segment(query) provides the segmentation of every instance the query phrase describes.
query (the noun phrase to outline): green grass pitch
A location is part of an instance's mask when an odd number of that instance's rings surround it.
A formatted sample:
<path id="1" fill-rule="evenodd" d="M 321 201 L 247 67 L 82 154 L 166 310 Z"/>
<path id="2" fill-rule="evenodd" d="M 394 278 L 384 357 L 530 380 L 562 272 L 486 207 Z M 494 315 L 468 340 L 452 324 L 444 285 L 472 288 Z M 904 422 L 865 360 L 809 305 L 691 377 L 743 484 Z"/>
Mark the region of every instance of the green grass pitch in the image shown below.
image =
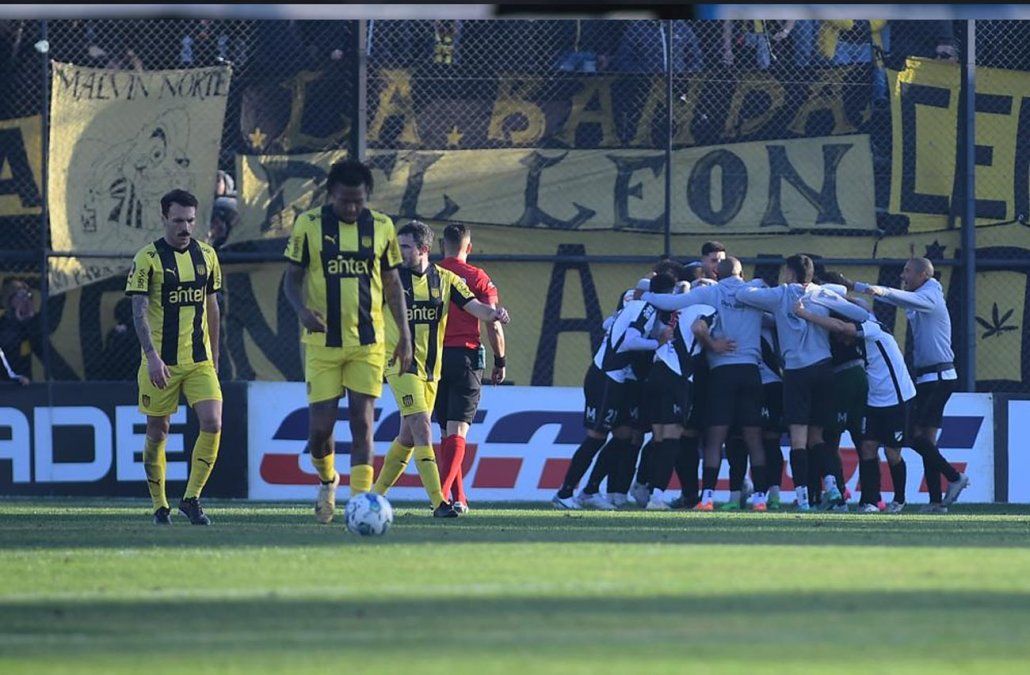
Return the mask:
<path id="1" fill-rule="evenodd" d="M 737 513 L 559 512 L 543 506 L 473 504 L 474 512 L 458 521 L 434 521 L 423 506 L 398 505 L 393 529 L 382 539 L 366 540 L 347 534 L 339 516 L 331 526 L 317 525 L 309 505 L 208 502 L 212 528 L 189 527 L 180 516 L 169 530 L 155 528 L 144 501 L 10 500 L 0 501 L 0 673 L 319 673 L 344 672 L 480 673 L 837 672 L 1024 672 L 1030 662 L 1030 508 L 957 505 L 949 516 Z"/>

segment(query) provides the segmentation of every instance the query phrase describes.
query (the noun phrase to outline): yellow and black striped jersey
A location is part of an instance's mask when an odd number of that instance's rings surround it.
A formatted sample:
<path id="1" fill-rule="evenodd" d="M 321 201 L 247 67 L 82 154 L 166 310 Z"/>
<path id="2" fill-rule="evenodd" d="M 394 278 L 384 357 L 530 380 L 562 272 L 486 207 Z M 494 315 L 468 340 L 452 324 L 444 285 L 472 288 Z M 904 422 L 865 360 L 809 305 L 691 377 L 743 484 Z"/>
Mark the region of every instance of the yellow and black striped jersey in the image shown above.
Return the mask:
<path id="1" fill-rule="evenodd" d="M 435 264 L 430 264 L 423 274 L 406 268 L 400 270 L 401 284 L 405 294 L 409 331 L 412 337 L 412 364 L 408 371 L 430 381 L 439 379 L 442 366 L 441 357 L 448 313 L 452 301 L 461 308 L 476 297 L 461 277 Z M 387 318 L 387 356 L 391 356 L 399 340 L 399 331 L 391 313 Z M 389 362 L 386 373 L 399 374 L 399 366 Z"/>
<path id="2" fill-rule="evenodd" d="M 208 331 L 206 302 L 207 296 L 222 289 L 222 274 L 216 251 L 208 244 L 192 240 L 185 250 L 176 250 L 162 238 L 140 249 L 135 256 L 126 283 L 126 295 L 148 295 L 148 319 L 155 348 L 166 365 L 188 365 L 209 360 L 211 353 L 210 339 Z"/>
<path id="3" fill-rule="evenodd" d="M 400 266 L 401 257 L 392 220 L 384 214 L 365 209 L 354 224 L 340 221 L 330 206 L 325 206 L 302 213 L 296 220 L 284 254 L 290 262 L 305 268 L 305 306 L 323 314 L 327 327 L 325 333 L 313 332 L 303 329 L 302 342 L 319 346 L 336 347 L 367 345 L 384 342 L 382 272 Z"/>

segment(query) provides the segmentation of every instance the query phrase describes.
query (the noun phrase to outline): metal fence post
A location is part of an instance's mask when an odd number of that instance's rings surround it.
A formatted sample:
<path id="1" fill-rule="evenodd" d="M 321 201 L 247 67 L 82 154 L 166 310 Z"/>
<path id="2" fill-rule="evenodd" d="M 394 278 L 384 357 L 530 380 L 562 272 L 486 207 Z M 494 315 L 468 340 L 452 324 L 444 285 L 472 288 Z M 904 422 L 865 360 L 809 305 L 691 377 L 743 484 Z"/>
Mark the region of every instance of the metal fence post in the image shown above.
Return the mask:
<path id="1" fill-rule="evenodd" d="M 963 287 L 965 291 L 963 321 L 964 349 L 965 353 L 964 384 L 965 391 L 976 392 L 976 296 L 975 292 L 976 274 L 976 212 L 975 154 L 976 144 L 975 67 L 976 57 L 975 20 L 968 20 L 966 27 L 966 54 L 963 72 L 963 86 L 966 115 L 964 127 L 965 136 L 963 165 L 966 179 L 962 237 L 964 283 Z"/>
<path id="2" fill-rule="evenodd" d="M 46 46 L 41 51 L 42 104 L 41 117 L 41 190 L 42 200 L 40 226 L 41 230 L 40 273 L 41 332 L 44 380 L 51 380 L 51 356 L 49 306 L 49 284 L 48 253 L 50 249 L 48 176 L 49 162 L 49 135 L 50 67 L 48 24 L 45 19 L 40 21 L 40 42 Z"/>
<path id="3" fill-rule="evenodd" d="M 665 169 L 665 201 L 664 208 L 665 216 L 663 249 L 666 256 L 671 255 L 671 205 L 672 175 L 673 111 L 673 83 L 672 64 L 673 20 L 666 20 L 665 60 L 666 92 L 666 110 Z"/>
<path id="4" fill-rule="evenodd" d="M 351 127 L 354 138 L 351 144 L 355 158 L 364 162 L 366 157 L 367 103 L 368 21 L 363 19 L 357 21 L 356 59 L 354 63 L 353 77 L 355 77 L 353 119 Z"/>

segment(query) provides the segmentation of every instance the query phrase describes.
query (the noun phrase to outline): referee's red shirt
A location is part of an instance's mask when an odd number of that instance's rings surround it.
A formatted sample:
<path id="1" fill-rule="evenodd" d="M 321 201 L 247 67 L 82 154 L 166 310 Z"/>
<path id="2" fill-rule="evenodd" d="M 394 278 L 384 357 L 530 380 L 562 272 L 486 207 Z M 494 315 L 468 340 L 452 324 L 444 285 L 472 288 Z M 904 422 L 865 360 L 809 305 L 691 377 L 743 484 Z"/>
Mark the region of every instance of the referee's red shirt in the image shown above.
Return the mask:
<path id="1" fill-rule="evenodd" d="M 455 305 L 449 309 L 443 347 L 462 347 L 476 350 L 481 344 L 479 319 Z M 448 257 L 437 263 L 442 267 L 462 277 L 479 302 L 486 304 L 495 304 L 498 300 L 497 289 L 487 274 L 481 269 L 453 257 Z"/>

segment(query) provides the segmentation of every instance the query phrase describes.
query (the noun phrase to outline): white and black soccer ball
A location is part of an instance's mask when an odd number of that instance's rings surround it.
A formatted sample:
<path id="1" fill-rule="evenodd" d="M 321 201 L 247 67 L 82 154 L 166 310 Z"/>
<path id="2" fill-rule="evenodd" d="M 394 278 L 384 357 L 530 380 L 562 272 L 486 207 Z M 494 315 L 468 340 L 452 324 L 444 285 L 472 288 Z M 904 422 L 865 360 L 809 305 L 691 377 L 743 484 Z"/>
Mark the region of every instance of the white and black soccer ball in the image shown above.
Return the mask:
<path id="1" fill-rule="evenodd" d="M 349 531 L 360 536 L 380 536 L 385 534 L 389 529 L 393 521 L 393 510 L 391 505 L 385 497 L 373 492 L 366 492 L 351 497 L 345 507 L 346 524 Z"/>

